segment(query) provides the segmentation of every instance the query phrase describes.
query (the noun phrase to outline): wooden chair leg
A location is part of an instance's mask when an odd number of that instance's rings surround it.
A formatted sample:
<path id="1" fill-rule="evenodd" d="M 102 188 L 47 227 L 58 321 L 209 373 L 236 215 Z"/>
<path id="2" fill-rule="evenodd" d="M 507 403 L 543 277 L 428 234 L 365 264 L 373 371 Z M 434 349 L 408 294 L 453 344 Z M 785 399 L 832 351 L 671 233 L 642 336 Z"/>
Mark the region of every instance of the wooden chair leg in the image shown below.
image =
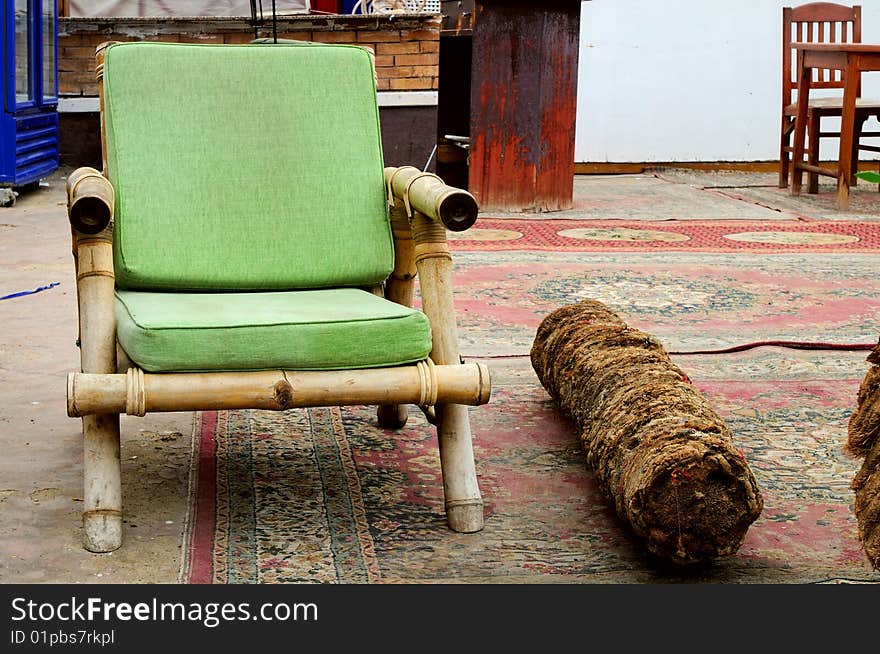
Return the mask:
<path id="1" fill-rule="evenodd" d="M 818 116 L 814 115 L 810 117 L 808 128 L 808 136 L 809 140 L 808 151 L 808 163 L 814 166 L 818 165 L 819 160 L 820 140 L 819 134 L 820 126 L 820 120 Z M 811 172 L 808 175 L 808 193 L 813 194 L 818 194 L 818 174 Z"/>
<path id="2" fill-rule="evenodd" d="M 788 150 L 790 147 L 793 121 L 783 115 L 780 140 L 780 166 L 778 184 L 778 188 L 787 188 L 789 181 L 790 156 Z"/>
<path id="3" fill-rule="evenodd" d="M 437 416 L 437 426 L 447 519 L 450 528 L 456 532 L 469 533 L 479 531 L 484 527 L 483 503 L 477 481 L 468 411 L 467 406 L 457 405 L 440 405 L 435 408 Z"/>
<path id="4" fill-rule="evenodd" d="M 84 536 L 84 547 L 89 551 L 101 553 L 110 552 L 120 547 L 122 542 L 122 511 L 119 418 L 117 413 L 83 417 L 84 457 L 84 510 L 83 514 Z"/>

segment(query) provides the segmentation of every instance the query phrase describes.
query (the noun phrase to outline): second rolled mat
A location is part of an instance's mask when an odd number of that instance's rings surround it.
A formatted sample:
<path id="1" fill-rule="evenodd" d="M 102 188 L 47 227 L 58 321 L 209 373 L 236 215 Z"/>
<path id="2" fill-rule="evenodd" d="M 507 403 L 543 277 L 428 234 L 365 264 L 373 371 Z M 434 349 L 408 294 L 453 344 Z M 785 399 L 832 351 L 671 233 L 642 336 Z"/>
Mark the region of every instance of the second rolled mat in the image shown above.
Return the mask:
<path id="1" fill-rule="evenodd" d="M 857 405 L 850 418 L 848 426 L 848 451 L 864 460 L 861 467 L 852 481 L 852 488 L 855 493 L 854 510 L 857 518 L 859 537 L 865 552 L 874 569 L 880 570 L 880 342 L 874 348 L 867 360 L 871 365 L 861 383 L 857 397 Z"/>

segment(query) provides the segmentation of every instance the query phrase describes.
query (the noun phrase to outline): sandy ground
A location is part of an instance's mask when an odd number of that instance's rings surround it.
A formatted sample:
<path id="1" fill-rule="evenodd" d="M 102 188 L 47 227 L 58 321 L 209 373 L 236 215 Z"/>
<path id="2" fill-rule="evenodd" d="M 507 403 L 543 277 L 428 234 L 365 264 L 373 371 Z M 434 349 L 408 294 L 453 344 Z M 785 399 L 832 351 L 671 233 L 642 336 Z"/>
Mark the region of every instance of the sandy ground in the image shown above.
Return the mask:
<path id="1" fill-rule="evenodd" d="M 153 414 L 144 418 L 122 418 L 123 487 L 125 512 L 125 546 L 112 554 L 94 555 L 82 549 L 82 457 L 80 420 L 67 417 L 65 399 L 67 373 L 79 369 L 76 318 L 76 295 L 62 174 L 47 179 L 48 185 L 23 192 L 14 207 L 0 209 L 0 296 L 57 282 L 56 288 L 0 302 L 0 451 L 0 582 L 45 582 L 177 582 L 185 517 L 193 414 Z"/>

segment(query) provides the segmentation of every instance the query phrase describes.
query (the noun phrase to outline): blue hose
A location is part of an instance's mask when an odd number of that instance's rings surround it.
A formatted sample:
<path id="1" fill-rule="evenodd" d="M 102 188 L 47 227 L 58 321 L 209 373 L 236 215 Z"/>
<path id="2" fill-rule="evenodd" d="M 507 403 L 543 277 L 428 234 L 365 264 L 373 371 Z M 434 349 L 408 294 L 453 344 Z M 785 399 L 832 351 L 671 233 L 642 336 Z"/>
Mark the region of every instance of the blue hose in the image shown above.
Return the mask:
<path id="1" fill-rule="evenodd" d="M 5 300 L 19 297 L 34 294 L 42 291 L 47 290 L 59 285 L 61 282 L 51 282 L 49 285 L 40 286 L 33 290 L 23 291 L 18 292 L 2 296 L 0 300 Z"/>

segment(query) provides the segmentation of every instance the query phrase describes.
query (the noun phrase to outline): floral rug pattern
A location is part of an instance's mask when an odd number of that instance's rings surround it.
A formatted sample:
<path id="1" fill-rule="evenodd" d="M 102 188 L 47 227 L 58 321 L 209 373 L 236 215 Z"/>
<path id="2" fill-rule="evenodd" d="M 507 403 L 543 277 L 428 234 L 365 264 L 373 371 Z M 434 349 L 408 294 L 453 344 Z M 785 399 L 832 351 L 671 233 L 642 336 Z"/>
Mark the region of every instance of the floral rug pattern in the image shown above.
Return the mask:
<path id="1" fill-rule="evenodd" d="M 214 522 L 208 542 L 192 543 L 189 581 L 199 583 L 656 583 L 684 581 L 715 583 L 811 583 L 880 582 L 880 575 L 871 571 L 857 539 L 849 482 L 858 464 L 842 451 L 848 418 L 864 359 L 862 353 L 839 353 L 831 360 L 821 353 L 765 348 L 742 353 L 675 357 L 731 428 L 756 475 L 766 506 L 738 554 L 692 570 L 671 569 L 643 554 L 599 492 L 570 424 L 560 417 L 525 360 L 491 362 L 495 384 L 492 403 L 471 410 L 478 473 L 486 504 L 486 528 L 478 534 L 455 534 L 446 527 L 434 429 L 413 409 L 408 426 L 396 433 L 377 428 L 372 407 L 294 410 L 284 412 L 236 411 L 202 414 L 201 439 L 216 443 Z"/>
<path id="2" fill-rule="evenodd" d="M 846 249 L 854 242 L 814 243 L 810 252 L 775 243 L 773 254 L 755 252 L 749 236 L 724 250 L 650 251 L 645 234 L 620 233 L 643 249 L 617 251 L 604 244 L 543 249 L 516 245 L 525 230 L 514 221 L 486 223 L 475 234 L 488 241 L 453 242 L 455 302 L 463 356 L 488 363 L 493 375 L 493 395 L 488 405 L 471 409 L 478 476 L 485 501 L 486 529 L 477 534 L 457 534 L 446 528 L 435 431 L 415 408 L 405 429 L 379 429 L 372 406 L 282 411 L 222 411 L 201 413 L 185 580 L 192 583 L 880 583 L 860 549 L 848 486 L 859 464 L 842 451 L 857 389 L 866 369 L 865 351 L 805 349 L 766 346 L 776 341 L 867 347 L 877 341 L 877 315 L 880 308 L 879 256 L 865 249 Z M 745 453 L 764 496 L 764 513 L 751 527 L 739 552 L 705 567 L 673 570 L 643 553 L 600 492 L 582 456 L 577 433 L 563 419 L 530 368 L 528 354 L 536 327 L 553 308 L 595 297 L 617 311 L 628 323 L 659 338 L 732 429 L 736 445 Z M 692 354 L 743 345 L 765 345 L 729 354 Z M 605 232 L 575 232 L 581 244 L 595 243 Z M 740 223 L 742 234 L 762 231 Z M 566 220 L 568 229 L 588 229 Z"/>
<path id="3" fill-rule="evenodd" d="M 558 307 L 591 297 L 606 304 L 631 325 L 657 336 L 670 351 L 690 352 L 772 340 L 868 345 L 878 342 L 877 316 L 880 312 L 880 279 L 877 275 L 880 256 L 868 254 L 780 254 L 770 255 L 683 253 L 460 252 L 455 254 L 454 283 L 460 345 L 467 356 L 526 354 L 530 350 L 534 334 L 543 317 Z"/>
<path id="4" fill-rule="evenodd" d="M 831 251 L 880 252 L 880 223 L 851 221 L 818 222 L 803 220 L 785 222 L 775 221 L 647 221 L 550 219 L 536 220 L 486 218 L 479 219 L 472 229 L 448 236 L 456 251 L 499 251 L 522 250 L 545 251 L 639 251 L 758 252 L 764 253 L 785 252 L 814 252 Z"/>

